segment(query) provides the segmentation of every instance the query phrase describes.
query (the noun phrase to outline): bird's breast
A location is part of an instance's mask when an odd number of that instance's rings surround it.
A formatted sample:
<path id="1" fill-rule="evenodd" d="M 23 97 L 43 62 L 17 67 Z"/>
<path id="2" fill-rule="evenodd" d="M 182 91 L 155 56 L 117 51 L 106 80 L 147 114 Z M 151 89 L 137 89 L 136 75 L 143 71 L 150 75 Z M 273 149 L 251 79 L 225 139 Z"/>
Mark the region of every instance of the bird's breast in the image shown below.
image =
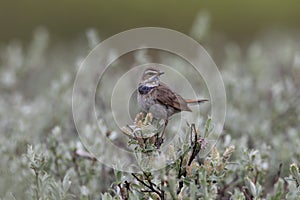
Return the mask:
<path id="1" fill-rule="evenodd" d="M 149 112 L 150 107 L 154 104 L 155 104 L 155 102 L 151 96 L 149 92 L 155 87 L 150 87 L 143 85 L 142 85 L 138 87 L 138 93 L 137 97 L 138 103 L 143 110 L 143 111 L 148 112 Z"/>
<path id="2" fill-rule="evenodd" d="M 154 87 L 150 87 L 145 85 L 140 85 L 138 88 L 138 92 L 142 95 L 146 94 L 151 91 Z"/>

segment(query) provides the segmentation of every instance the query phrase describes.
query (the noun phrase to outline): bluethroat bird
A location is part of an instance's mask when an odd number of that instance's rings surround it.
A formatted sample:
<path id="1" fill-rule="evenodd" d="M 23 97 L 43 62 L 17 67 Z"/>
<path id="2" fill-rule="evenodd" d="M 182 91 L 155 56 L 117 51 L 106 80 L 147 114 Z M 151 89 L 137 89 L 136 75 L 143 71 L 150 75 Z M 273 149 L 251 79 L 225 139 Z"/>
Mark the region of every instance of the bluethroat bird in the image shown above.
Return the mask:
<path id="1" fill-rule="evenodd" d="M 183 111 L 187 111 L 191 112 L 192 111 L 187 104 L 196 103 L 200 103 L 208 101 L 207 99 L 191 100 L 193 99 L 185 99 L 178 94 L 172 90 L 164 83 L 160 81 L 160 77 L 164 72 L 155 67 L 148 67 L 142 75 L 141 80 L 138 87 L 138 93 L 137 97 L 138 103 L 144 112 L 151 113 L 155 119 L 165 119 L 165 124 L 163 129 L 161 138 L 163 138 L 168 121 L 169 117 L 176 113 Z"/>

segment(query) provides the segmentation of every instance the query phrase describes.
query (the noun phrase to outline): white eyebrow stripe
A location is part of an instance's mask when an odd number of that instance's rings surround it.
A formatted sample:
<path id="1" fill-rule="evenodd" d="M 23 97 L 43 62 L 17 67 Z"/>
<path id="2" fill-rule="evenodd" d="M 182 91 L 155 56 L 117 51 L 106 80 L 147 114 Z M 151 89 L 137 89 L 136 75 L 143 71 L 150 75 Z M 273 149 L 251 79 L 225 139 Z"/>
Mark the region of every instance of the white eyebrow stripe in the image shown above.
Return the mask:
<path id="1" fill-rule="evenodd" d="M 146 73 L 158 73 L 158 71 L 151 70 L 147 70 Z"/>

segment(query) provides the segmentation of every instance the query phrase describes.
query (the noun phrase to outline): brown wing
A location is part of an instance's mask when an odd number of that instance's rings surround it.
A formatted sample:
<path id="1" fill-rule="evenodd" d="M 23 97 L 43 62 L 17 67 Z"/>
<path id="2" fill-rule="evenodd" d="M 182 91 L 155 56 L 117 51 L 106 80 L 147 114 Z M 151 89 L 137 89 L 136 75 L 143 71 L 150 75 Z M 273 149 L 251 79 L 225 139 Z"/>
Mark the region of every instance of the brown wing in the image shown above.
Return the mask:
<path id="1" fill-rule="evenodd" d="M 169 87 L 162 83 L 160 83 L 160 85 L 156 87 L 151 90 L 151 94 L 154 99 L 167 106 L 170 106 L 174 108 L 179 111 L 191 111 L 186 102 L 180 95 L 172 91 Z"/>

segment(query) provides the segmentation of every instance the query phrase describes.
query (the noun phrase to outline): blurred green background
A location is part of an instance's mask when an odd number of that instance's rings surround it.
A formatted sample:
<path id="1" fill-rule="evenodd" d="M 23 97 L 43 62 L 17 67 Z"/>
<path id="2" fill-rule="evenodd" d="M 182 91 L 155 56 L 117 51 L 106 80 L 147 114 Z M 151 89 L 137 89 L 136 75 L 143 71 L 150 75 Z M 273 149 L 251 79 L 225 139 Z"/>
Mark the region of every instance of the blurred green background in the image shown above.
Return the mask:
<path id="1" fill-rule="evenodd" d="M 77 150 L 84 151 L 74 126 L 72 111 L 72 90 L 77 70 L 85 57 L 99 42 L 119 32 L 134 28 L 150 26 L 170 28 L 185 33 L 201 43 L 209 53 L 218 66 L 224 81 L 227 97 L 227 110 L 224 130 L 216 147 L 222 152 L 230 145 L 236 146 L 227 176 L 222 181 L 233 186 L 226 189 L 228 198 L 237 199 L 228 193 L 240 194 L 245 185 L 244 180 L 249 177 L 258 181 L 256 185 L 264 188 L 259 197 L 281 193 L 281 197 L 271 199 L 294 199 L 284 198 L 287 193 L 293 197 L 299 197 L 300 188 L 292 181 L 287 184 L 285 177 L 292 177 L 289 170 L 292 163 L 300 163 L 300 25 L 300 1 L 295 0 L 213 1 L 130 0 L 126 1 L 76 0 L 22 0 L 17 1 L 1 0 L 0 7 L 0 128 L 0 176 L 0 198 L 13 196 L 17 199 L 35 199 L 39 192 L 46 199 L 52 199 L 53 190 L 62 195 L 66 193 L 89 199 L 97 199 L 99 192 L 109 191 L 114 178 L 112 169 L 83 158 L 73 159 Z M 133 66 L 155 61 L 184 69 L 184 61 L 159 51 L 156 56 L 148 51 L 137 51 L 118 60 L 111 74 L 115 75 Z M 47 181 L 40 179 L 47 190 L 37 192 L 36 179 L 31 165 L 40 160 L 44 163 L 44 157 L 33 154 L 44 154 L 47 165 L 40 169 Z M 112 136 L 115 143 L 124 142 L 120 136 L 120 131 L 112 128 L 113 120 L 107 120 L 105 127 Z M 69 170 L 73 170 L 71 190 L 61 191 L 61 182 L 67 175 Z M 88 130 L 92 130 L 91 139 L 101 144 L 101 140 L 92 134 L 98 135 L 97 128 L 86 125 Z M 112 119 L 111 112 L 99 101 L 107 118 Z M 196 78 L 192 83 L 200 85 L 199 90 L 203 88 Z M 186 70 L 184 76 L 191 78 L 191 74 Z M 107 80 L 113 80 L 108 75 Z M 110 96 L 103 96 L 109 100 Z M 33 148 L 26 148 L 31 144 Z"/>
<path id="2" fill-rule="evenodd" d="M 35 28 L 39 26 L 45 26 L 50 32 L 52 39 L 56 39 L 71 40 L 78 37 L 82 32 L 91 27 L 96 28 L 99 32 L 103 40 L 112 35 L 128 29 L 144 26 L 156 26 L 174 29 L 188 34 L 194 21 L 199 11 L 206 10 L 212 15 L 211 24 L 211 30 L 223 33 L 230 39 L 240 42 L 246 42 L 261 31 L 270 28 L 278 28 L 293 29 L 299 27 L 300 11 L 300 1 L 294 0 L 289 0 L 285 1 L 275 0 L 233 1 L 235 0 L 223 1 L 198 1 L 194 0 L 182 1 L 164 0 L 166 1 L 154 0 L 149 1 L 141 0 L 122 1 L 120 0 L 104 1 L 100 0 L 90 0 L 86 1 L 80 0 L 56 0 L 48 1 L 26 0 L 12 1 L 2 0 L 0 8 L 0 22 L 1 26 L 0 39 L 1 42 L 6 42 L 16 38 L 27 41 L 32 37 L 32 33 Z"/>

